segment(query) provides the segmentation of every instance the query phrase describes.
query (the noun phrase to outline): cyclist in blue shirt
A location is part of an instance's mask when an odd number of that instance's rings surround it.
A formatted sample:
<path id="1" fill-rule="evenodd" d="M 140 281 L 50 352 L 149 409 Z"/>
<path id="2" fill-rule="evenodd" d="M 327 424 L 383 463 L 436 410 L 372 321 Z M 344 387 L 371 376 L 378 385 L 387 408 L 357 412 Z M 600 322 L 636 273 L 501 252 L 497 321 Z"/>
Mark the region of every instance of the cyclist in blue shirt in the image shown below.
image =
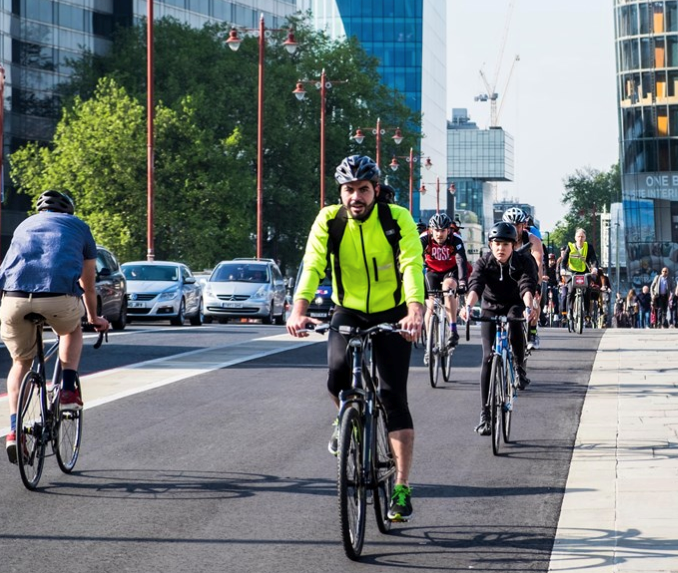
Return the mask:
<path id="1" fill-rule="evenodd" d="M 37 203 L 37 213 L 21 223 L 15 231 L 8 251 L 0 268 L 0 288 L 3 294 L 0 309 L 0 334 L 12 358 L 12 366 L 7 378 L 10 419 L 10 431 L 6 439 L 6 449 L 10 462 L 17 463 L 16 418 L 19 389 L 36 353 L 35 342 L 35 324 L 25 319 L 26 314 L 35 313 L 43 315 L 56 334 L 61 337 L 59 356 L 63 369 L 62 391 L 60 397 L 61 410 L 78 410 L 82 408 L 82 398 L 74 387 L 83 343 L 81 324 L 84 303 L 88 320 L 98 332 L 108 330 L 109 324 L 106 319 L 97 315 L 95 283 L 97 246 L 88 225 L 73 215 L 74 205 L 69 196 L 50 189 L 40 196 Z"/>

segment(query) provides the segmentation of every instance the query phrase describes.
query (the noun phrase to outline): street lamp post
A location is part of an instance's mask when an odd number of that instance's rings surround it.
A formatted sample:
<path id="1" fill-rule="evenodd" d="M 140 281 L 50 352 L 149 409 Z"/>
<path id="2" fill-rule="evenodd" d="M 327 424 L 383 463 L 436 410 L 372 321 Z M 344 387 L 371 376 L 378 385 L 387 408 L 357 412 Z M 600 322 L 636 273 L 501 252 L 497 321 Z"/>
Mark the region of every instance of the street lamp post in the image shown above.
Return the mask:
<path id="1" fill-rule="evenodd" d="M 440 190 L 440 178 L 436 176 L 436 183 L 435 181 L 436 189 L 436 213 L 440 212 L 439 200 Z M 427 190 L 426 188 L 426 184 L 434 184 L 431 182 L 422 182 L 419 190 L 421 194 L 425 194 Z"/>
<path id="2" fill-rule="evenodd" d="M 318 87 L 320 91 L 320 186 L 320 208 L 322 209 L 325 204 L 325 188 L 326 184 L 325 173 L 325 135 L 326 113 L 326 101 L 327 89 L 331 89 L 334 84 L 347 83 L 347 80 L 339 81 L 327 80 L 325 69 L 323 68 L 319 82 L 316 80 L 299 80 L 293 93 L 299 101 L 305 100 L 306 92 L 303 86 L 307 83 L 312 83 Z"/>
<path id="3" fill-rule="evenodd" d="M 413 181 L 414 163 L 425 159 L 420 155 L 415 156 L 414 153 L 413 148 L 410 148 L 409 156 L 393 156 L 392 160 L 389 166 L 393 171 L 397 171 L 399 165 L 397 159 L 405 159 L 409 165 L 409 208 L 410 214 L 412 214 L 413 206 L 413 190 L 414 188 Z M 424 166 L 428 170 L 433 166 L 430 157 L 427 157 L 424 162 Z"/>
<path id="4" fill-rule="evenodd" d="M 153 8 L 154 0 L 147 0 L 147 260 L 151 261 L 154 260 L 154 144 L 154 110 L 153 106 L 154 86 L 154 72 L 153 49 L 154 38 L 153 31 Z"/>
<path id="5" fill-rule="evenodd" d="M 380 166 L 381 148 L 381 137 L 386 134 L 386 129 L 394 129 L 392 128 L 386 128 L 382 127 L 380 118 L 378 118 L 375 127 L 371 127 L 365 128 L 372 131 L 372 133 L 376 138 L 376 160 L 377 166 Z M 361 144 L 364 142 L 365 135 L 361 128 L 358 128 L 355 134 L 351 137 L 356 143 Z M 399 145 L 404 138 L 402 134 L 401 129 L 397 126 L 392 137 L 395 144 Z"/>
<path id="6" fill-rule="evenodd" d="M 4 185 L 3 187 L 4 179 L 4 96 L 5 74 L 4 67 L 0 65 L 0 260 L 2 259 L 1 244 L 2 229 L 1 224 L 2 209 L 1 206 L 4 199 Z"/>
<path id="7" fill-rule="evenodd" d="M 448 190 L 452 197 L 452 204 L 451 217 L 453 221 L 455 217 L 456 205 L 456 184 L 453 182 L 451 182 L 448 188 Z"/>
<path id="8" fill-rule="evenodd" d="M 263 14 L 261 13 L 258 30 L 254 30 L 245 28 L 244 31 L 258 31 L 259 58 L 258 63 L 258 102 L 257 125 L 257 200 L 257 225 L 256 254 L 257 258 L 262 258 L 263 220 L 263 136 L 264 114 L 264 61 L 266 41 L 265 37 L 266 29 Z M 233 27 L 226 42 L 231 50 L 237 51 L 242 41 L 238 35 L 238 30 Z M 288 28 L 288 38 L 282 43 L 291 55 L 296 52 L 297 46 L 292 28 Z M 271 31 L 281 31 L 277 29 L 267 29 Z"/>

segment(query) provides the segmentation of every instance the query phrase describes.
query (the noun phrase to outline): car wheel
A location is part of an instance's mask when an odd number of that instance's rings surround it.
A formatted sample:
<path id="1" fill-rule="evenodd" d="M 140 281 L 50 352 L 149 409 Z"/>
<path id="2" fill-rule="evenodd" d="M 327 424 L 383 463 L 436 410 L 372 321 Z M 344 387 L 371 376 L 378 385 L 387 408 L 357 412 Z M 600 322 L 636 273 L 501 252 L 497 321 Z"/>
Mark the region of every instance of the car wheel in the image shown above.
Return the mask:
<path id="1" fill-rule="evenodd" d="M 211 316 L 203 316 L 203 323 L 206 324 L 211 324 L 213 321 L 213 317 Z"/>
<path id="2" fill-rule="evenodd" d="M 170 324 L 173 326 L 183 326 L 185 319 L 185 303 L 182 298 L 177 316 L 170 319 Z"/>
<path id="3" fill-rule="evenodd" d="M 275 324 L 278 325 L 283 325 L 286 323 L 285 310 L 285 306 L 284 302 L 281 308 L 281 314 L 275 317 Z"/>
<path id="4" fill-rule="evenodd" d="M 273 303 L 271 303 L 270 310 L 268 316 L 267 316 L 262 319 L 262 323 L 268 325 L 273 324 L 274 320 L 274 312 Z"/>
<path id="5" fill-rule="evenodd" d="M 127 317 L 127 303 L 124 298 L 119 315 L 117 319 L 110 322 L 115 330 L 124 330 L 128 322 Z"/>
<path id="6" fill-rule="evenodd" d="M 193 326 L 199 326 L 203 324 L 204 319 L 202 309 L 202 300 L 200 300 L 198 305 L 198 309 L 195 315 L 191 316 L 189 319 L 190 324 Z"/>

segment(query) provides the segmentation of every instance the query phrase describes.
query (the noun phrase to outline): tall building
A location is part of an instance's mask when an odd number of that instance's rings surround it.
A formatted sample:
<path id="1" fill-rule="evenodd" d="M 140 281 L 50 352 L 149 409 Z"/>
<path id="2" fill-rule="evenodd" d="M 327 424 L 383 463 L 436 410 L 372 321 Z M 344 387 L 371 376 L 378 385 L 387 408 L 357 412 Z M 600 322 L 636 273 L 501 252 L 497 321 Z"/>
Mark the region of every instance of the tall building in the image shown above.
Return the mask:
<path id="1" fill-rule="evenodd" d="M 648 283 L 666 266 L 674 277 L 678 271 L 678 4 L 676 0 L 657 1 L 643 0 L 614 0 L 615 20 L 617 81 L 620 141 L 620 159 L 622 178 L 623 220 L 625 231 L 628 281 L 636 288 Z M 612 222 L 613 232 L 616 224 L 613 218 Z"/>
<path id="2" fill-rule="evenodd" d="M 457 210 L 468 210 L 474 212 L 485 232 L 494 224 L 493 204 L 495 200 L 495 183 L 500 182 L 511 182 L 514 177 L 514 141 L 512 136 L 500 127 L 494 127 L 482 130 L 471 120 L 465 108 L 453 108 L 452 113 L 452 120 L 447 123 L 447 145 L 448 165 L 447 170 L 448 184 L 455 184 L 455 206 Z"/>
<path id="3" fill-rule="evenodd" d="M 67 60 L 77 59 L 86 48 L 100 55 L 110 49 L 112 33 L 117 26 L 130 26 L 147 15 L 147 3 L 143 0 L 13 0 L 3 2 L 0 8 L 0 29 L 3 40 L 0 44 L 0 62 L 5 69 L 4 108 L 4 143 L 3 147 L 4 169 L 4 189 L 9 189 L 8 157 L 11 152 L 29 141 L 50 141 L 59 117 L 61 105 L 56 91 L 58 84 L 66 81 L 72 72 Z M 225 21 L 252 28 L 258 25 L 259 17 L 263 12 L 267 27 L 276 28 L 283 24 L 285 16 L 297 11 L 297 0 L 154 0 L 154 18 L 170 16 L 199 28 L 208 21 Z M 1 226 L 3 245 L 7 245 L 15 227 L 24 217 L 30 207 L 27 198 L 8 193 L 8 201 L 3 203 Z"/>
<path id="4" fill-rule="evenodd" d="M 401 0 L 397 2 L 378 0 L 309 0 L 316 28 L 326 31 L 332 38 L 356 37 L 367 52 L 379 60 L 379 72 L 384 83 L 402 93 L 411 109 L 423 115 L 421 148 L 418 152 L 432 160 L 433 168 L 422 173 L 427 188 L 435 190 L 422 196 L 414 193 L 413 210 L 416 218 L 419 211 L 423 216 L 436 210 L 435 182 L 437 178 L 441 181 L 442 191 L 439 198 L 442 211 L 447 208 L 449 196 L 446 183 L 446 118 L 445 113 L 446 91 L 446 3 L 439 0 Z M 410 150 L 403 150 L 404 156 Z"/>

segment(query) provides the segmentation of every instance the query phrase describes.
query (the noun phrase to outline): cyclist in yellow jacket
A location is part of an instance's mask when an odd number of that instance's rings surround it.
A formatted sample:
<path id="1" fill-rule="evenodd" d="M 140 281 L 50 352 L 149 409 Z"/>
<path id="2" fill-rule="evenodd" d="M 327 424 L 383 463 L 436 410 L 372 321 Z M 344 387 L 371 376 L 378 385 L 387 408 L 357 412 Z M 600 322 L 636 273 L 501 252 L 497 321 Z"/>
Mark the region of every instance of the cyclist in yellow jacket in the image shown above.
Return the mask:
<path id="1" fill-rule="evenodd" d="M 398 205 L 383 204 L 376 209 L 380 171 L 375 162 L 367 156 L 354 155 L 343 160 L 336 170 L 335 178 L 340 187 L 341 205 L 333 205 L 321 209 L 310 231 L 303 261 L 303 269 L 295 292 L 293 309 L 287 321 L 287 331 L 294 336 L 306 336 L 302 329 L 319 322 L 304 315 L 319 283 L 324 276 L 329 254 L 333 284 L 333 300 L 336 306 L 331 322 L 334 327 L 347 325 L 365 328 L 385 322 L 399 324 L 408 332 L 401 334 L 379 334 L 373 338 L 373 356 L 377 366 L 382 401 L 386 410 L 389 437 L 396 459 L 396 484 L 388 515 L 394 521 L 406 521 L 412 518 L 411 492 L 409 478 L 412 460 L 414 433 L 407 397 L 407 382 L 412 342 L 419 337 L 423 322 L 424 285 L 422 248 L 416 225 L 408 210 Z M 351 370 L 346 358 L 347 338 L 334 330 L 330 330 L 328 342 L 328 388 L 335 405 L 339 405 L 338 397 L 341 390 L 351 388 Z M 392 234 L 395 229 L 387 229 L 381 214 L 385 207 L 399 234 L 397 248 L 389 240 L 386 233 Z M 343 217 L 345 226 L 338 245 L 331 238 L 330 228 L 337 217 Z M 336 428 L 328 447 L 331 453 L 336 454 L 338 434 Z"/>
<path id="2" fill-rule="evenodd" d="M 596 277 L 598 270 L 597 268 L 598 264 L 597 256 L 593 245 L 586 242 L 586 234 L 583 228 L 578 228 L 575 233 L 575 243 L 569 243 L 567 248 L 564 252 L 561 262 L 561 275 L 567 277 L 568 282 L 567 305 L 568 318 L 570 317 L 575 294 L 575 290 L 572 284 L 572 274 L 584 274 L 589 272 Z M 590 305 L 590 287 L 585 289 L 584 300 L 584 307 L 587 313 L 586 319 L 589 323 L 590 317 L 588 316 Z"/>

